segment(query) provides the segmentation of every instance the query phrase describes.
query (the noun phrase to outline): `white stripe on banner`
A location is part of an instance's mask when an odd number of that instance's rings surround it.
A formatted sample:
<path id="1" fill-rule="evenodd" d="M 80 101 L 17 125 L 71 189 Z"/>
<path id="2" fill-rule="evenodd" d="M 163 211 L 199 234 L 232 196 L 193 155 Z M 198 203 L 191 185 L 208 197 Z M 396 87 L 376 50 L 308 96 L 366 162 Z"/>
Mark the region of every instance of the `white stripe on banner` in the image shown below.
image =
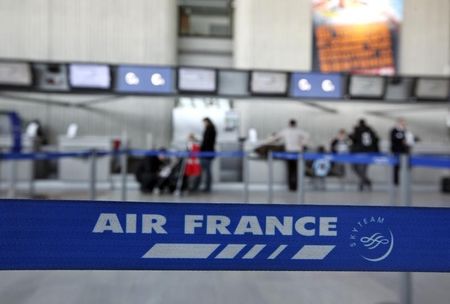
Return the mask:
<path id="1" fill-rule="evenodd" d="M 281 245 L 279 246 L 278 246 L 276 250 L 267 258 L 269 259 L 273 259 L 277 258 L 280 253 L 286 248 L 287 248 L 287 245 Z"/>
<path id="2" fill-rule="evenodd" d="M 309 260 L 321 260 L 325 258 L 335 247 L 335 245 L 305 245 L 292 257 L 292 259 Z"/>
<path id="3" fill-rule="evenodd" d="M 205 259 L 209 257 L 221 244 L 172 244 L 158 243 L 153 246 L 148 251 L 142 258 L 151 258 L 180 259 L 188 259 L 192 258 Z"/>
<path id="4" fill-rule="evenodd" d="M 258 245 L 254 245 L 243 257 L 243 259 L 252 259 L 256 257 L 262 250 L 262 249 L 267 246 L 262 244 L 256 244 Z"/>
<path id="5" fill-rule="evenodd" d="M 247 245 L 243 244 L 229 244 L 214 258 L 219 259 L 232 259 Z"/>
<path id="6" fill-rule="evenodd" d="M 142 258 L 151 258 L 155 259 L 159 258 L 166 259 L 207 259 L 221 244 L 200 244 L 178 243 L 173 244 L 165 243 L 157 243 L 148 250 Z M 291 258 L 295 260 L 323 260 L 335 247 L 334 245 L 305 245 Z M 233 259 L 248 245 L 244 244 L 228 244 L 213 258 L 218 259 Z M 263 244 L 252 245 L 250 250 L 241 258 L 245 259 L 253 259 L 267 246 Z M 279 245 L 267 259 L 275 259 L 289 246 L 285 245 Z"/>

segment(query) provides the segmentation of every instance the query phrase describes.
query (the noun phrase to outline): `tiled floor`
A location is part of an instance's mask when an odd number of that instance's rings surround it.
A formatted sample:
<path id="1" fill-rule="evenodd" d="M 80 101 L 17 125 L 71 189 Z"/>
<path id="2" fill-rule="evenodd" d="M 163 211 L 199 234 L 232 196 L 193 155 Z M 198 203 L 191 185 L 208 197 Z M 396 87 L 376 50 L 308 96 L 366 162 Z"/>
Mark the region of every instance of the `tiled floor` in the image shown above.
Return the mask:
<path id="1" fill-rule="evenodd" d="M 335 272 L 189 272 L 173 271 L 169 272 L 153 271 L 7 271 L 0 273 L 0 303 L 31 303 L 35 304 L 64 303 L 217 303 L 335 303 L 376 304 L 399 303 L 401 291 L 401 273 Z M 309 190 L 306 194 L 306 203 L 326 204 L 389 205 L 389 193 L 381 185 L 372 192 L 357 192 L 351 189 L 344 191 L 330 185 L 328 191 L 315 191 Z M 209 195 L 203 194 L 175 196 L 170 194 L 160 195 L 142 195 L 133 184 L 127 194 L 128 199 L 133 201 L 208 202 L 242 202 L 244 196 L 241 184 L 228 185 L 216 185 L 213 193 Z M 450 297 L 450 274 L 424 273 L 413 273 L 413 304 L 448 304 Z M 49 198 L 62 199 L 88 199 L 88 193 L 85 186 L 37 184 L 37 193 Z M 432 187 L 423 187 L 415 186 L 412 197 L 414 206 L 441 206 L 450 207 L 450 196 L 442 194 Z M 296 193 L 290 193 L 280 186 L 275 191 L 275 203 L 284 203 L 295 204 L 297 197 Z M 120 200 L 120 189 L 111 190 L 108 185 L 99 185 L 98 200 Z M 264 185 L 252 185 L 250 193 L 250 202 L 267 202 L 267 192 Z M 26 196 L 26 191 L 21 190 L 18 196 Z M 398 206 L 399 196 L 397 192 L 396 199 Z"/>

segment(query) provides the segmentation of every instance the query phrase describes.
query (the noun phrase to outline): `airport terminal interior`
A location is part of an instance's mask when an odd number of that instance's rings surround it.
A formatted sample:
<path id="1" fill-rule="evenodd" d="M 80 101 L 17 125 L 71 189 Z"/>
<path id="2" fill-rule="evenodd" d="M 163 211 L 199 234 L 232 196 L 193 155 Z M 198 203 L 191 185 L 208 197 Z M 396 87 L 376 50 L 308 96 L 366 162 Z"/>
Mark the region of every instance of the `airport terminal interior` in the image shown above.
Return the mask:
<path id="1" fill-rule="evenodd" d="M 304 205 L 377 207 L 433 207 L 448 215 L 450 206 L 450 0 L 41 0 L 0 0 L 0 200 L 17 199 L 17 205 L 26 200 L 45 201 L 83 201 L 86 206 L 105 202 L 149 204 L 164 203 L 179 207 L 220 205 L 247 208 L 300 208 Z M 0 251 L 0 303 L 263 303 L 448 304 L 450 300 L 450 266 L 428 271 L 418 267 L 416 272 L 400 272 L 398 268 L 340 269 L 336 267 L 306 270 L 258 267 L 256 271 L 243 267 L 216 270 L 185 268 L 174 270 L 146 270 L 132 265 L 122 270 L 104 267 L 82 268 L 9 267 Z M 216 222 L 216 231 L 229 233 L 222 220 Z M 450 262 L 450 248 L 439 256 Z M 111 219 L 104 225 L 115 232 Z"/>

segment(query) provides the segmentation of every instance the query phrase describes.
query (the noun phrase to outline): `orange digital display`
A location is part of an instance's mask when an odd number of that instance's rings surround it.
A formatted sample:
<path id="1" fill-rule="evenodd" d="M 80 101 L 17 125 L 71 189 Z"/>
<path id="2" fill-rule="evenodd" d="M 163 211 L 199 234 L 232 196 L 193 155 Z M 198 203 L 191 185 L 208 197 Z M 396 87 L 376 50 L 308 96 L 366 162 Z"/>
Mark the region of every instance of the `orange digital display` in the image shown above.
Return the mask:
<path id="1" fill-rule="evenodd" d="M 390 32 L 386 24 L 376 24 L 352 26 L 337 26 L 333 27 L 325 26 L 320 26 L 316 28 L 317 48 L 321 70 L 323 72 L 334 72 L 358 70 L 385 67 L 394 67 L 394 60 Z"/>
<path id="2" fill-rule="evenodd" d="M 338 1 L 322 0 L 313 0 L 314 22 L 314 69 L 324 72 L 350 72 L 372 74 L 394 74 L 396 67 L 396 52 L 398 40 L 398 35 L 403 5 L 401 0 L 342 0 Z"/>

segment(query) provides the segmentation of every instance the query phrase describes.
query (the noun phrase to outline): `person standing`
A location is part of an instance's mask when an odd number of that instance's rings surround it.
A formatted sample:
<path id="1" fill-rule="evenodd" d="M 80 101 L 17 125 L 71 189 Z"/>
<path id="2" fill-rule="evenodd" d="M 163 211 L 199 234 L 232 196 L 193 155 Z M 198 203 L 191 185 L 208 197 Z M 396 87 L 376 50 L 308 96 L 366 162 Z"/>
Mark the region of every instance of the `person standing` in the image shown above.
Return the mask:
<path id="1" fill-rule="evenodd" d="M 379 153 L 379 140 L 378 136 L 372 128 L 368 126 L 364 119 L 360 119 L 358 125 L 355 127 L 353 132 L 350 136 L 352 141 L 351 152 L 356 153 Z M 359 190 L 362 191 L 366 188 L 369 190 L 371 190 L 372 183 L 368 176 L 368 164 L 354 164 L 352 167 L 359 179 Z"/>
<path id="2" fill-rule="evenodd" d="M 351 140 L 348 135 L 345 129 L 340 129 L 338 133 L 335 138 L 331 141 L 330 150 L 332 153 L 337 154 L 345 154 L 350 152 L 351 142 Z M 339 177 L 344 178 L 345 176 L 345 164 L 340 163 L 336 163 L 333 167 L 334 171 Z"/>
<path id="3" fill-rule="evenodd" d="M 311 178 L 312 185 L 314 190 L 326 190 L 326 178 L 330 172 L 331 168 L 331 163 L 329 159 L 327 158 L 318 158 L 320 159 L 315 159 L 312 164 L 312 180 Z M 320 146 L 316 149 L 318 154 L 323 154 L 327 153 L 327 152 L 324 146 Z"/>
<path id="4" fill-rule="evenodd" d="M 289 122 L 288 127 L 282 130 L 275 134 L 271 141 L 274 142 L 281 139 L 284 143 L 285 151 L 287 152 L 298 153 L 303 152 L 304 145 L 305 145 L 309 138 L 309 134 L 305 131 L 297 127 L 297 121 L 292 118 Z M 293 159 L 294 160 L 287 160 L 287 172 L 288 186 L 290 191 L 297 191 L 297 160 Z"/>
<path id="5" fill-rule="evenodd" d="M 390 137 L 390 141 L 391 145 L 390 148 L 391 152 L 397 156 L 404 154 L 409 154 L 412 146 L 415 140 L 413 134 L 407 130 L 406 126 L 406 122 L 403 118 L 399 118 L 396 124 L 392 130 L 391 128 Z M 396 186 L 399 184 L 399 173 L 400 165 L 398 164 L 393 167 L 393 181 Z"/>
<path id="6" fill-rule="evenodd" d="M 204 130 L 202 142 L 200 148 L 200 152 L 215 152 L 216 136 L 216 129 L 213 123 L 208 117 L 203 119 L 204 126 Z M 205 181 L 205 185 L 203 189 L 204 192 L 211 192 L 212 186 L 212 174 L 211 167 L 214 157 L 212 154 L 211 156 L 202 156 L 200 159 L 201 169 L 201 179 Z"/>
<path id="7" fill-rule="evenodd" d="M 332 141 L 330 147 L 331 152 L 337 154 L 342 154 L 349 153 L 350 149 L 351 141 L 345 129 L 340 129 L 337 134 L 335 138 L 334 137 Z"/>
<path id="8" fill-rule="evenodd" d="M 186 182 L 182 184 L 185 186 L 183 187 L 188 189 L 189 191 L 193 191 L 196 186 L 198 188 L 199 181 L 201 176 L 201 167 L 199 158 L 194 154 L 200 152 L 200 145 L 196 138 L 194 134 L 189 134 L 188 138 L 187 149 L 190 152 L 195 155 L 190 155 L 186 161 L 185 170 L 184 174 L 186 178 Z"/>

